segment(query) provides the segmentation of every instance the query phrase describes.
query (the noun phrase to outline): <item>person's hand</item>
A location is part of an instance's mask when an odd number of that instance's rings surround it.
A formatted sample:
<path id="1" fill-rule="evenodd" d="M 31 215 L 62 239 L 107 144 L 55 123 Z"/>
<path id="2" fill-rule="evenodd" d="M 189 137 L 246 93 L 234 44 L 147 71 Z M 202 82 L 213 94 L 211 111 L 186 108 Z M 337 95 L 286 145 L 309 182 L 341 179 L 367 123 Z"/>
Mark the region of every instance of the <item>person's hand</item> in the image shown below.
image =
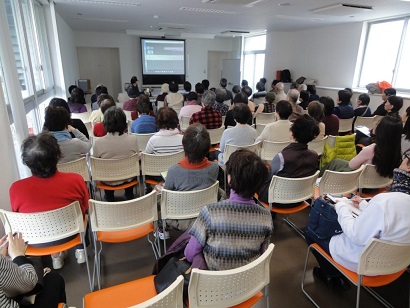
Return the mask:
<path id="1" fill-rule="evenodd" d="M 4 256 L 8 255 L 7 254 L 7 244 L 0 250 L 0 254 Z M 7 235 L 4 235 L 0 240 L 0 245 L 2 245 L 7 239 Z"/>
<path id="2" fill-rule="evenodd" d="M 407 172 L 410 172 L 409 159 L 407 156 L 408 155 L 406 155 L 401 164 L 399 167 L 399 169 L 403 170 Z"/>
<path id="3" fill-rule="evenodd" d="M 355 195 L 355 196 L 352 197 L 351 200 L 352 201 L 354 206 L 357 208 L 359 208 L 359 204 L 361 203 L 362 199 L 361 197 Z"/>
<path id="4" fill-rule="evenodd" d="M 71 125 L 68 125 L 67 128 L 68 132 L 72 132 L 76 129 Z"/>
<path id="5" fill-rule="evenodd" d="M 22 233 L 18 232 L 14 237 L 12 233 L 8 233 L 9 244 L 8 245 L 8 252 L 9 256 L 13 259 L 18 256 L 23 256 L 25 255 L 26 245 L 22 236 Z"/>

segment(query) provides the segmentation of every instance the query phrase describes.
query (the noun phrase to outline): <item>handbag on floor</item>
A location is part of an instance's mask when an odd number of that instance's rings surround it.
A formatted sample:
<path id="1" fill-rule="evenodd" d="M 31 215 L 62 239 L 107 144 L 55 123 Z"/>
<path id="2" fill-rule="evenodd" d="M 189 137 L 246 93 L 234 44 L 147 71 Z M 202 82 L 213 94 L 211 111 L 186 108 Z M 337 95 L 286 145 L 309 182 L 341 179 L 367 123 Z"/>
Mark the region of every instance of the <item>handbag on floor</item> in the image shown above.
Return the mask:
<path id="1" fill-rule="evenodd" d="M 308 230 L 310 231 L 320 239 L 326 239 L 330 238 L 335 235 L 339 234 L 343 232 L 341 227 L 337 219 L 338 216 L 333 206 L 327 201 L 321 198 L 317 198 L 312 206 L 309 217 Z"/>

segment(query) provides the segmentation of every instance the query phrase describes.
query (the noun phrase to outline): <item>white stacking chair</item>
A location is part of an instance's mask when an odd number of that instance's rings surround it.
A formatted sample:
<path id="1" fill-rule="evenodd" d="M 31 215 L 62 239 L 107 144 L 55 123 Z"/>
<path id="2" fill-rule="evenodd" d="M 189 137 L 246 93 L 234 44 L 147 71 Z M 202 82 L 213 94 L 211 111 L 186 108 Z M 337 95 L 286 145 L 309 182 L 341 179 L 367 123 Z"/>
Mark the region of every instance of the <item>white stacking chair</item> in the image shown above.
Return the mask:
<path id="1" fill-rule="evenodd" d="M 363 169 L 361 173 L 360 174 L 358 182 L 359 191 L 359 195 L 361 196 L 363 187 L 364 188 L 368 188 L 373 189 L 380 188 L 384 188 L 392 184 L 392 178 L 384 177 L 380 176 L 377 172 L 375 166 L 371 164 L 365 164 Z"/>
<path id="2" fill-rule="evenodd" d="M 87 163 L 87 159 L 85 155 L 84 157 L 81 158 L 76 160 L 64 163 L 57 164 L 57 169 L 61 172 L 76 173 L 82 176 L 85 182 L 89 183 L 89 191 L 91 196 L 93 197 L 94 191 L 91 180 L 90 171 L 89 167 Z"/>
<path id="3" fill-rule="evenodd" d="M 253 101 L 255 105 L 265 104 L 264 103 L 266 102 L 265 97 L 260 97 L 256 98 L 253 98 Z"/>
<path id="4" fill-rule="evenodd" d="M 339 119 L 339 134 L 342 133 L 351 133 L 352 129 L 352 126 L 354 118 L 349 118 L 351 119 Z"/>
<path id="5" fill-rule="evenodd" d="M 259 137 L 265 128 L 266 126 L 266 124 L 256 124 L 256 128 L 257 134 Z"/>
<path id="6" fill-rule="evenodd" d="M 319 156 L 322 155 L 322 154 L 324 150 L 324 146 L 328 138 L 328 136 L 326 136 L 322 139 L 318 140 L 312 140 L 312 141 L 308 143 L 308 149 L 315 151 Z"/>
<path id="7" fill-rule="evenodd" d="M 368 129 L 372 129 L 374 127 L 376 119 L 376 116 L 370 117 L 364 117 L 358 116 L 355 121 L 354 124 L 355 128 L 357 126 L 364 126 L 368 128 Z"/>
<path id="8" fill-rule="evenodd" d="M 181 131 L 185 131 L 188 128 L 190 119 L 191 117 L 186 116 L 182 116 L 180 122 L 180 129 Z"/>
<path id="9" fill-rule="evenodd" d="M 221 128 L 212 129 L 208 129 L 210 136 L 211 145 L 219 144 L 223 133 L 225 129 L 224 126 L 219 127 Z"/>
<path id="10" fill-rule="evenodd" d="M 231 110 L 232 103 L 231 99 L 227 99 L 229 100 L 225 100 L 223 103 L 229 107 Z"/>
<path id="11" fill-rule="evenodd" d="M 205 189 L 189 191 L 175 191 L 164 189 L 162 189 L 161 196 L 161 216 L 163 223 L 163 227 L 165 228 L 167 219 L 189 219 L 197 217 L 203 206 L 208 204 L 217 202 L 219 183 L 217 180 L 213 185 Z M 166 252 L 166 241 L 164 238 L 164 252 Z"/>
<path id="12" fill-rule="evenodd" d="M 269 304 L 269 292 L 270 274 L 269 267 L 274 245 L 271 243 L 263 254 L 256 260 L 244 266 L 235 269 L 218 271 L 201 270 L 196 268 L 192 269 L 191 276 L 188 288 L 189 307 L 194 308 L 217 307 L 230 307 L 238 305 L 242 307 L 252 307 L 264 296 L 266 300 L 266 307 L 271 307 Z M 260 292 L 263 288 L 265 293 Z"/>
<path id="13" fill-rule="evenodd" d="M 359 177 L 361 173 L 364 168 L 364 164 L 358 169 L 353 171 L 347 172 L 341 172 L 326 170 L 320 180 L 319 185 L 319 196 L 322 196 L 324 194 L 338 194 L 343 195 L 349 193 L 353 193 L 357 191 L 359 186 Z"/>
<path id="14" fill-rule="evenodd" d="M 261 159 L 266 162 L 270 162 L 276 154 L 277 154 L 290 144 L 293 142 L 291 141 L 280 142 L 264 140 L 262 144 L 261 153 Z"/>
<path id="15" fill-rule="evenodd" d="M 157 108 L 158 110 L 163 107 L 165 106 L 164 103 L 164 101 L 158 101 L 157 104 Z"/>
<path id="16" fill-rule="evenodd" d="M 91 113 L 91 112 L 86 111 L 88 112 L 78 113 L 71 113 L 71 118 L 76 119 L 80 119 L 82 122 L 87 123 L 85 122 L 90 122 L 89 118 Z"/>
<path id="17" fill-rule="evenodd" d="M 268 124 L 272 123 L 276 121 L 276 113 L 259 113 L 256 118 L 256 125 L 263 124 Z"/>
<path id="18" fill-rule="evenodd" d="M 140 152 L 144 151 L 149 140 L 155 133 L 149 133 L 145 134 L 133 133 L 137 138 L 137 142 L 138 146 Z"/>

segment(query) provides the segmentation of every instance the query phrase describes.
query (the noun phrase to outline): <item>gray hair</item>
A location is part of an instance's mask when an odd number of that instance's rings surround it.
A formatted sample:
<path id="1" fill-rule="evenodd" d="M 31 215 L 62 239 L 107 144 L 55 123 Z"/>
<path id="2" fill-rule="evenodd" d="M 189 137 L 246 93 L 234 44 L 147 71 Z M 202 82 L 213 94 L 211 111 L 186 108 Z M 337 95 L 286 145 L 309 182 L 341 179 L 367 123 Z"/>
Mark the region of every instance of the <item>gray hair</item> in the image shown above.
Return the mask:
<path id="1" fill-rule="evenodd" d="M 284 89 L 284 84 L 281 82 L 280 82 L 276 84 L 276 89 L 280 91 L 283 91 Z"/>
<path id="2" fill-rule="evenodd" d="M 287 96 L 289 98 L 290 102 L 295 103 L 298 101 L 300 93 L 296 89 L 292 89 L 288 91 Z"/>
<path id="3" fill-rule="evenodd" d="M 204 106 L 212 106 L 214 103 L 216 98 L 216 94 L 212 91 L 211 90 L 207 90 L 203 92 L 202 99 Z"/>
<path id="4" fill-rule="evenodd" d="M 307 90 L 307 85 L 305 84 L 299 84 L 298 86 L 298 90 L 302 91 L 303 90 Z"/>

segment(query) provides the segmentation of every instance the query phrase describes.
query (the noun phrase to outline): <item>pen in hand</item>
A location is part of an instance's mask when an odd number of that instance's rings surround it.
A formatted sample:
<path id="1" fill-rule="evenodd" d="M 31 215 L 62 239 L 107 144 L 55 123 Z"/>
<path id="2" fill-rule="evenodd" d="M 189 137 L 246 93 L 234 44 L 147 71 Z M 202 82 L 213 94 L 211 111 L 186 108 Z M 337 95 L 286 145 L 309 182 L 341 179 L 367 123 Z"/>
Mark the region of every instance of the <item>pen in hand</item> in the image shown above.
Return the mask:
<path id="1" fill-rule="evenodd" d="M 5 241 L 0 245 L 0 250 L 7 245 L 9 241 L 8 236 Z M 18 234 L 17 233 L 16 231 L 14 234 L 13 232 L 13 237 Z"/>

